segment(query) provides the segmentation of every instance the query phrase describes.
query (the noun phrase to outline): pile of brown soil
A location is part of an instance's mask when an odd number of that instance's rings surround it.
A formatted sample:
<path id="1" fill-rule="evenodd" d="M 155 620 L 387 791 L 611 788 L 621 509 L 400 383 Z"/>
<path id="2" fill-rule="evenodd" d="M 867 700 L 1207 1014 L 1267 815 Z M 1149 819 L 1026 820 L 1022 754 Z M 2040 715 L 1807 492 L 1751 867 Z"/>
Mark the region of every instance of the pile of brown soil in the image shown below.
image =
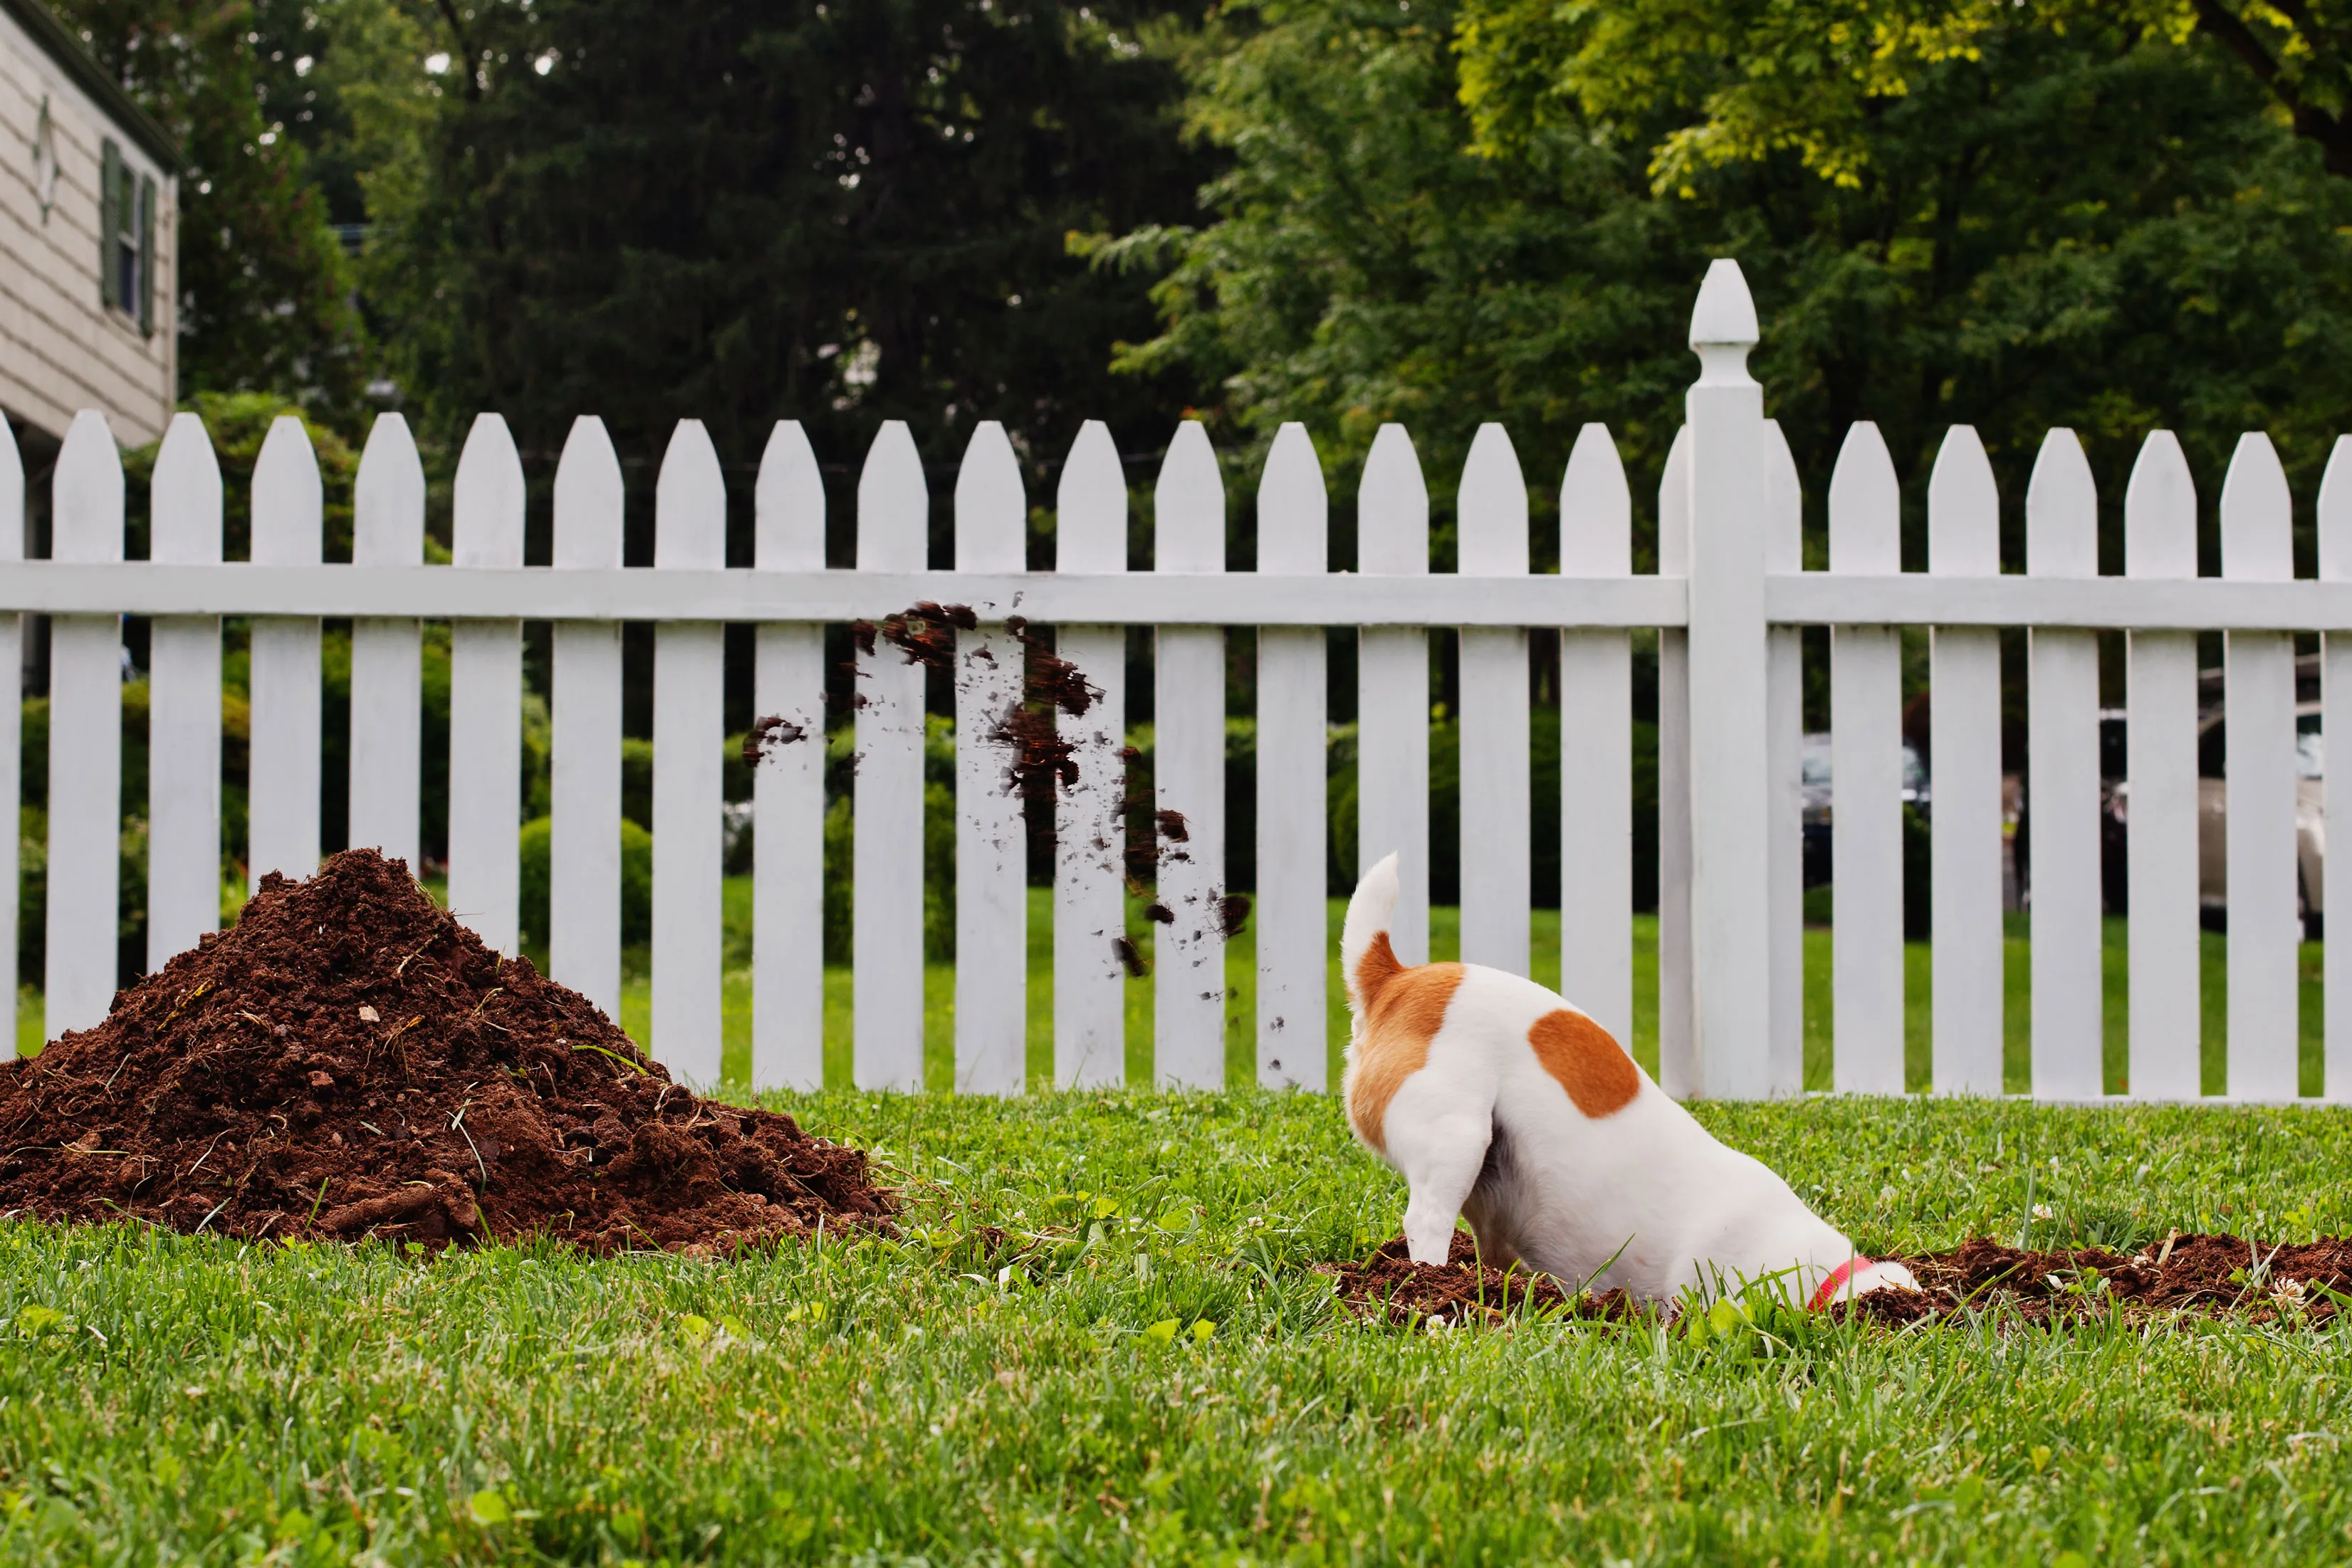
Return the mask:
<path id="1" fill-rule="evenodd" d="M 1338 1298 L 1358 1314 L 1376 1321 L 1408 1322 L 1419 1317 L 1452 1323 L 1501 1321 L 1509 1314 L 1562 1315 L 1590 1320 L 1622 1321 L 1636 1316 L 1642 1310 L 1623 1290 L 1613 1290 L 1599 1295 L 1570 1296 L 1550 1275 L 1528 1272 L 1524 1267 L 1508 1269 L 1481 1264 L 1469 1234 L 1456 1230 L 1445 1265 L 1415 1265 L 1402 1237 L 1388 1242 L 1363 1263 L 1316 1265 L 1314 1271 L 1335 1279 Z"/>
<path id="2" fill-rule="evenodd" d="M 888 1216 L 895 1204 L 872 1184 L 864 1152 L 803 1134 L 789 1116 L 709 1102 L 677 1083 L 583 997 L 541 976 L 526 959 L 502 960 L 427 897 L 400 863 L 362 849 L 336 855 L 308 882 L 268 876 L 236 924 L 118 996 L 106 1020 L 0 1072 L 0 1214 L 62 1223 L 133 1217 L 176 1230 L 270 1239 L 384 1237 L 438 1246 L 549 1236 L 593 1252 L 758 1244 Z"/>
<path id="3" fill-rule="evenodd" d="M 2095 1249 L 2026 1251 L 1977 1237 L 1952 1251 L 1900 1258 L 1922 1285 L 1921 1291 L 1882 1290 L 1832 1307 L 1832 1313 L 1894 1327 L 1973 1312 L 2003 1323 L 2071 1321 L 2118 1312 L 2138 1320 L 2180 1310 L 2206 1314 L 2242 1311 L 2251 1321 L 2325 1323 L 2338 1315 L 2352 1298 L 2352 1238 L 2326 1238 L 2307 1246 L 2273 1246 L 2230 1235 L 2185 1235 L 2128 1258 Z M 1335 1278 L 1341 1300 L 1375 1321 L 1404 1321 L 1416 1314 L 1454 1321 L 1500 1321 L 1507 1313 L 1555 1311 L 1583 1319 L 1625 1320 L 1643 1310 L 1622 1291 L 1572 1299 L 1551 1277 L 1480 1266 L 1470 1236 L 1457 1230 L 1445 1266 L 1411 1263 L 1402 1237 L 1386 1243 L 1364 1264 L 1318 1265 L 1314 1271 Z"/>
<path id="4" fill-rule="evenodd" d="M 2328 1321 L 2343 1309 L 2326 1291 L 2352 1297 L 2352 1238 L 2325 1238 L 2306 1246 L 2269 1245 L 2231 1235 L 2177 1235 L 2130 1258 L 2094 1248 L 2030 1252 L 1977 1237 L 1953 1251 L 1904 1258 L 1923 1289 L 1922 1292 L 1876 1291 L 1833 1310 L 1893 1326 L 1972 1311 L 2011 1322 L 2065 1321 L 2117 1312 L 2138 1320 L 2177 1310 L 2210 1314 L 2242 1311 L 2252 1321 Z"/>

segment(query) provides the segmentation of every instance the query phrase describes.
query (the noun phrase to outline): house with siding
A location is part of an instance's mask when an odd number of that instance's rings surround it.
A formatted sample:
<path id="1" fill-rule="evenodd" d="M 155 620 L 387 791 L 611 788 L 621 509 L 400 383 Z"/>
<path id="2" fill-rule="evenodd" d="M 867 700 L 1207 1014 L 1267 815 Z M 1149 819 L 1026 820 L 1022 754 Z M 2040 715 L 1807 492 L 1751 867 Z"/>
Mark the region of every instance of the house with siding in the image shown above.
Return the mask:
<path id="1" fill-rule="evenodd" d="M 172 414 L 176 392 L 177 200 L 182 157 L 169 135 L 137 106 L 39 0 L 0 0 L 0 403 L 33 470 L 82 408 L 100 409 L 125 447 L 159 439 Z"/>

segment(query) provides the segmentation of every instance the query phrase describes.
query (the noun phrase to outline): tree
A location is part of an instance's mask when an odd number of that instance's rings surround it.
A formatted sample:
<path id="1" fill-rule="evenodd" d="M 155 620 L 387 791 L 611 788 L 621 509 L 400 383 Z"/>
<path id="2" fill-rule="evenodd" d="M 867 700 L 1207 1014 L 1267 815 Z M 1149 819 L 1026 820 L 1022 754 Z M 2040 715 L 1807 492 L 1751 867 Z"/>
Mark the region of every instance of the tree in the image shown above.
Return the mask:
<path id="1" fill-rule="evenodd" d="M 182 393 L 265 391 L 296 398 L 317 412 L 346 410 L 358 396 L 362 358 L 347 269 L 318 192 L 306 182 L 302 157 L 279 127 L 264 119 L 257 94 L 252 6 L 233 0 L 54 0 L 61 19 L 83 38 L 101 65 L 175 136 L 190 165 L 181 181 L 179 363 Z"/>

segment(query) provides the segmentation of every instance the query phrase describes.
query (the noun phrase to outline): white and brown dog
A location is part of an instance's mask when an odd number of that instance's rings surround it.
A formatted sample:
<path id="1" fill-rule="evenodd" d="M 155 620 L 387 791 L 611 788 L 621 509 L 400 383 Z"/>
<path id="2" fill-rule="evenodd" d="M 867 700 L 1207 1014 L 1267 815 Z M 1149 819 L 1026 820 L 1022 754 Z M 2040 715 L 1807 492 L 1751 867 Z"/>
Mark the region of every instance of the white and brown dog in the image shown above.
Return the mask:
<path id="1" fill-rule="evenodd" d="M 1779 1175 L 1752 1157 L 1724 1146 L 1653 1081 L 1603 1028 L 1550 991 L 1511 973 L 1463 963 L 1402 966 L 1388 934 L 1400 887 L 1393 854 L 1365 874 L 1348 907 L 1341 953 L 1354 1021 L 1344 1089 L 1355 1133 L 1406 1177 L 1410 1194 L 1403 1228 L 1413 1261 L 1444 1263 L 1458 1215 L 1467 1217 L 1487 1264 L 1522 1263 L 1565 1281 L 1663 1300 L 1772 1279 L 1783 1294 L 1813 1307 L 1884 1288 L 1917 1288 L 1903 1265 L 1860 1258 L 1849 1239 L 1811 1212 Z"/>

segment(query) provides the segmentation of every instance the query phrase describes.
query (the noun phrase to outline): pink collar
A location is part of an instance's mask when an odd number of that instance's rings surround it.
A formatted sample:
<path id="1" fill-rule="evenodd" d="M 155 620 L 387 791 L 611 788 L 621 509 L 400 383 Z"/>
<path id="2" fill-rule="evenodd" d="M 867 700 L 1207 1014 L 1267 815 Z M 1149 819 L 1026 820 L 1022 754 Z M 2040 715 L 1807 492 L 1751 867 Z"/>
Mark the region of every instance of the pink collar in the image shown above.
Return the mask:
<path id="1" fill-rule="evenodd" d="M 1848 1283 L 1855 1272 L 1873 1266 L 1874 1260 L 1856 1255 L 1839 1266 L 1824 1279 L 1809 1303 L 1809 1310 L 1819 1310 L 1834 1300 L 1840 1289 Z"/>

